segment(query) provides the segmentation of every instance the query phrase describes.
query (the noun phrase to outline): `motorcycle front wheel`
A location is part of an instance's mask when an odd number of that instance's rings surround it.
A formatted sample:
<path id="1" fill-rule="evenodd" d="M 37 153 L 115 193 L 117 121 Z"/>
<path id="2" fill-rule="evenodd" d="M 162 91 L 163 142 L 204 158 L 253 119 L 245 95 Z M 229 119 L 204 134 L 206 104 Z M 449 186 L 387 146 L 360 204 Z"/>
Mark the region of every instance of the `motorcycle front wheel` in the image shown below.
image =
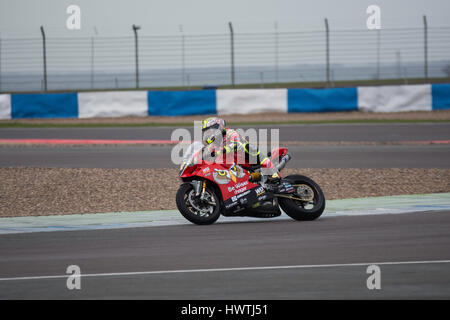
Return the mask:
<path id="1" fill-rule="evenodd" d="M 205 199 L 201 200 L 199 196 L 195 196 L 195 192 L 191 183 L 183 183 L 180 187 L 176 195 L 176 201 L 177 207 L 181 214 L 189 221 L 198 225 L 208 225 L 214 223 L 220 216 L 220 201 L 214 191 L 209 188 L 206 188 L 205 193 Z"/>
<path id="2" fill-rule="evenodd" d="M 321 216 L 325 208 L 325 197 L 319 185 L 309 178 L 301 175 L 291 175 L 282 180 L 288 180 L 295 189 L 295 193 L 292 195 L 295 199 L 283 197 L 283 196 L 278 197 L 279 203 L 282 209 L 287 215 L 296 220 L 303 221 L 309 221 L 314 220 Z"/>

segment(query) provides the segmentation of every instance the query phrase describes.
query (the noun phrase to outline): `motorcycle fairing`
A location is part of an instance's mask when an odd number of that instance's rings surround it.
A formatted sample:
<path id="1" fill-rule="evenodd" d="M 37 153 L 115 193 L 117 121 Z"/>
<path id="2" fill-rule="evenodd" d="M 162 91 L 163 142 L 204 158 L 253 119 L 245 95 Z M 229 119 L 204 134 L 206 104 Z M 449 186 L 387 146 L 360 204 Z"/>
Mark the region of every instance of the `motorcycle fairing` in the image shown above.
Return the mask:
<path id="1" fill-rule="evenodd" d="M 288 149 L 286 148 L 276 148 L 271 151 L 271 161 L 274 163 L 278 163 L 287 153 Z"/>
<path id="2" fill-rule="evenodd" d="M 224 202 L 234 196 L 239 195 L 251 189 L 260 186 L 249 181 L 249 174 L 247 170 L 238 165 L 232 164 L 231 166 L 227 166 L 212 162 L 206 167 L 194 166 L 189 170 L 185 170 L 181 176 L 182 179 L 194 176 L 206 179 L 211 181 L 219 187 Z"/>
<path id="3" fill-rule="evenodd" d="M 281 213 L 279 209 L 277 201 L 273 193 L 260 186 L 256 186 L 224 201 L 224 211 L 222 214 L 225 216 L 244 216 L 267 217 L 274 217 L 280 215 Z"/>

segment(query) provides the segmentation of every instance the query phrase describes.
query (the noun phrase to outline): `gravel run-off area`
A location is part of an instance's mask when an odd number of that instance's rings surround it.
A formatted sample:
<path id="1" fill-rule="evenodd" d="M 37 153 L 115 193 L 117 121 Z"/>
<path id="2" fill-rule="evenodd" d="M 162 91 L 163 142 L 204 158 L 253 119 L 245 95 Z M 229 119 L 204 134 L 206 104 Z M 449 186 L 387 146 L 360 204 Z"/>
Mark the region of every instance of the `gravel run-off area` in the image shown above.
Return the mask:
<path id="1" fill-rule="evenodd" d="M 175 209 L 175 194 L 180 183 L 176 169 L 76 169 L 54 168 L 1 168 L 0 173 L 0 217 L 110 212 Z M 282 173 L 286 175 L 297 173 L 309 176 L 321 185 L 327 199 L 334 199 L 411 194 L 450 192 L 450 169 L 397 169 L 287 169 Z M 450 121 L 450 110 L 425 112 L 374 113 L 354 112 L 322 113 L 270 113 L 246 115 L 233 115 L 223 116 L 227 121 L 247 123 L 257 122 L 328 121 L 364 121 L 368 120 L 409 121 L 423 121 Z M 143 125 L 151 123 L 159 125 L 190 122 L 203 119 L 206 115 L 176 117 L 146 117 L 75 119 L 42 119 L 0 120 L 0 124 L 4 123 L 43 124 L 93 124 L 97 123 Z M 285 145 L 305 144 L 307 142 L 293 141 Z M 341 144 L 350 144 L 353 142 L 337 142 Z M 357 142 L 364 145 L 369 142 Z"/>
<path id="2" fill-rule="evenodd" d="M 56 168 L 1 168 L 0 173 L 0 217 L 112 212 L 176 209 L 175 194 L 180 183 L 176 169 L 78 169 Z M 311 177 L 321 186 L 327 199 L 337 199 L 394 195 L 450 192 L 450 169 L 287 169 L 282 172 L 286 175 L 297 173 Z"/>

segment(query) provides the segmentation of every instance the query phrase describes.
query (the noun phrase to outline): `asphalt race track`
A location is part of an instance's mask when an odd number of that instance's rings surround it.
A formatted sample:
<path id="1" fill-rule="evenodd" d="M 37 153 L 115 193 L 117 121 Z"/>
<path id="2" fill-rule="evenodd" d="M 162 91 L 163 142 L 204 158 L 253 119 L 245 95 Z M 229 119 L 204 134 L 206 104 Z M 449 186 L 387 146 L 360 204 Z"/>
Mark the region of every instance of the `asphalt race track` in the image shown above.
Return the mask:
<path id="1" fill-rule="evenodd" d="M 450 211 L 416 213 L 329 217 L 325 215 L 313 222 L 296 222 L 292 220 L 219 223 L 209 226 L 182 225 L 100 230 L 0 234 L 0 299 L 81 299 L 85 298 L 168 299 L 376 299 L 384 298 L 403 299 L 431 298 L 450 299 Z M 350 145 L 290 146 L 294 157 L 288 167 L 336 168 L 349 167 L 372 168 L 389 167 L 450 168 L 450 149 L 448 144 L 438 145 Z M 19 166 L 64 167 L 155 168 L 167 167 L 171 148 L 159 146 L 147 147 L 0 147 L 0 167 Z M 413 124 L 359 125 L 309 125 L 280 127 L 280 140 L 323 141 L 405 141 L 450 140 L 450 124 Z M 64 129 L 0 129 L 0 138 L 135 139 L 170 139 L 171 128 L 70 128 Z M 70 264 L 81 267 L 81 290 L 68 290 L 66 269 Z M 381 289 L 369 290 L 367 286 L 367 266 L 377 264 L 381 271 Z"/>
<path id="2" fill-rule="evenodd" d="M 0 147 L 0 167 L 15 167 L 22 166 L 45 167 L 80 168 L 178 168 L 180 164 L 176 165 L 170 161 L 172 147 L 154 146 L 149 147 L 141 146 L 125 146 L 113 147 L 109 146 L 67 147 L 42 147 Z M 287 166 L 293 168 L 426 168 L 450 168 L 450 145 L 425 145 L 421 146 L 401 145 L 392 145 L 372 146 L 364 145 L 362 146 L 289 146 L 289 150 L 293 157 Z"/>
<path id="3" fill-rule="evenodd" d="M 450 259 L 449 212 L 424 212 L 399 215 L 323 218 L 314 222 L 276 221 L 272 222 L 224 223 L 205 227 L 192 225 L 92 231 L 73 231 L 4 235 L 0 235 L 0 298 L 128 298 L 151 299 L 245 299 L 374 298 L 450 298 L 450 280 L 449 263 L 434 263 L 429 261 Z M 92 274 L 81 278 L 81 290 L 67 290 L 66 285 L 67 277 L 49 278 L 44 276 L 65 276 L 67 267 L 76 263 L 84 274 Z M 381 290 L 369 290 L 366 285 L 368 264 L 378 264 L 381 270 Z M 44 277 L 36 279 L 10 279 L 30 276 Z M 229 268 L 249 268 L 242 270 L 234 270 Z M 294 269 L 285 266 L 301 266 Z M 279 267 L 263 269 L 259 267 Z"/>
<path id="4" fill-rule="evenodd" d="M 450 144 L 425 145 L 346 145 L 288 146 L 293 158 L 289 164 L 290 167 L 331 168 L 450 168 Z M 109 146 L 83 147 L 46 147 L 41 146 L 24 148 L 18 147 L 0 147 L 0 167 L 25 166 L 43 167 L 126 168 L 156 168 L 179 167 L 167 160 L 172 150 L 171 146 L 134 147 L 130 146 L 113 147 Z M 280 141 L 369 141 L 388 142 L 450 140 L 450 124 L 433 124 L 419 123 L 417 124 L 357 124 L 280 126 Z M 0 129 L 0 139 L 38 138 L 45 139 L 147 139 L 170 140 L 173 128 L 159 127 L 139 128 L 54 128 Z M 272 128 L 262 126 L 258 128 Z"/>
<path id="5" fill-rule="evenodd" d="M 273 126 L 260 125 L 251 127 L 255 129 L 279 129 L 280 141 L 397 141 L 432 140 L 450 140 L 450 123 L 418 123 L 374 124 L 366 123 L 364 124 L 318 124 L 296 125 L 279 125 Z M 115 127 L 93 128 L 0 128 L 0 138 L 18 139 L 23 138 L 48 139 L 121 139 L 127 140 L 142 139 L 170 140 L 172 132 L 175 128 L 167 127 Z M 193 135 L 193 127 L 186 127 Z M 246 130 L 250 127 L 243 125 L 242 129 Z"/>

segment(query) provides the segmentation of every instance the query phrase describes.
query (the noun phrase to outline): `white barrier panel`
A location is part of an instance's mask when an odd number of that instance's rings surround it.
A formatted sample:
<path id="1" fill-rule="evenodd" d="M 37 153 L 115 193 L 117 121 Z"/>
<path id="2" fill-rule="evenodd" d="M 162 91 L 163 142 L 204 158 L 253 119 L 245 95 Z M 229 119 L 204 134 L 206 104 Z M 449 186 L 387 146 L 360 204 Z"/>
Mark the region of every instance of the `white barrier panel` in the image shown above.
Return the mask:
<path id="1" fill-rule="evenodd" d="M 245 114 L 267 112 L 278 112 L 287 113 L 287 89 L 228 89 L 216 91 L 216 106 L 218 115 L 235 114 Z"/>
<path id="2" fill-rule="evenodd" d="M 379 112 L 392 112 L 415 111 L 432 111 L 432 102 L 431 85 L 427 84 L 425 85 L 412 85 L 390 86 L 368 87 L 358 87 L 358 108 L 360 111 Z"/>
<path id="3" fill-rule="evenodd" d="M 142 116 L 147 116 L 148 112 L 147 91 L 114 91 L 110 92 L 84 92 L 78 93 L 78 106 L 79 118 L 106 117 Z"/>
<path id="4" fill-rule="evenodd" d="M 0 119 L 11 119 L 11 95 L 9 94 L 0 94 Z"/>

